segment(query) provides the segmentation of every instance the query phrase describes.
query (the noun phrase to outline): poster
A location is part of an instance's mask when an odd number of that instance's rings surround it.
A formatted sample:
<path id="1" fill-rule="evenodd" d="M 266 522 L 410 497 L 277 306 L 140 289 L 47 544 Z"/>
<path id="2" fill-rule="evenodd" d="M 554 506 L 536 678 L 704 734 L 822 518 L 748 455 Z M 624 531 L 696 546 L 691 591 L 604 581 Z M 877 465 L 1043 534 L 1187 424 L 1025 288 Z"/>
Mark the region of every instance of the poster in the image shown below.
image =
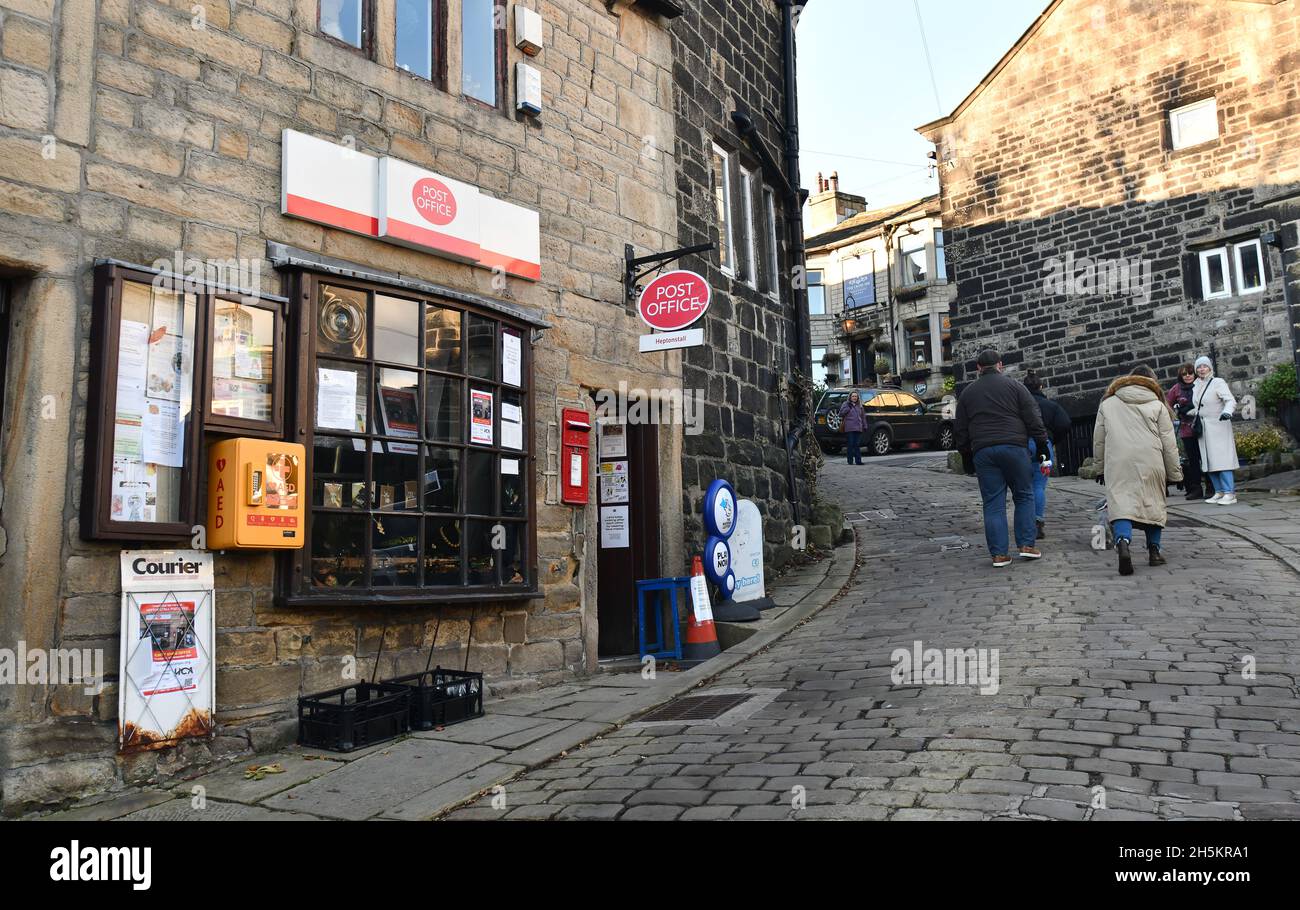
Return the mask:
<path id="1" fill-rule="evenodd" d="M 120 665 L 122 669 L 118 695 L 119 740 L 122 751 L 157 748 L 184 738 L 209 735 L 213 729 L 214 685 L 213 641 L 214 637 L 214 585 L 212 553 L 192 550 L 139 550 L 121 552 L 121 624 Z"/>
<path id="2" fill-rule="evenodd" d="M 501 470 L 503 475 L 513 475 L 517 476 L 520 473 L 519 468 L 519 461 L 515 459 L 502 458 L 501 463 Z"/>
<path id="3" fill-rule="evenodd" d="M 736 588 L 732 599 L 738 603 L 765 598 L 762 515 L 754 501 L 741 499 L 737 502 L 735 526 L 729 541 L 732 557 L 731 566 L 735 574 Z"/>
<path id="4" fill-rule="evenodd" d="M 385 434 L 405 438 L 419 438 L 419 419 L 418 402 L 415 389 L 386 387 L 379 388 L 379 400 L 382 429 Z"/>
<path id="5" fill-rule="evenodd" d="M 316 422 L 318 428 L 363 432 L 365 427 L 357 427 L 359 423 L 356 404 L 357 392 L 357 374 L 349 370 L 334 370 L 321 367 L 317 371 L 317 407 Z"/>
<path id="6" fill-rule="evenodd" d="M 152 398 L 147 400 L 143 417 L 143 436 L 142 457 L 145 462 L 163 466 L 179 468 L 183 466 L 183 438 L 179 402 Z"/>
<path id="7" fill-rule="evenodd" d="M 470 441 L 475 444 L 492 445 L 494 440 L 493 427 L 494 396 L 492 392 L 471 389 L 471 428 Z"/>
<path id="8" fill-rule="evenodd" d="M 599 492 L 601 504 L 629 503 L 628 492 L 628 461 L 601 462 L 598 466 Z"/>
<path id="9" fill-rule="evenodd" d="M 601 507 L 600 512 L 600 525 L 601 531 L 600 546 L 604 549 L 626 548 L 630 546 L 629 525 L 629 506 L 623 506 Z"/>
<path id="10" fill-rule="evenodd" d="M 518 450 L 522 450 L 523 446 L 522 419 L 522 410 L 520 406 L 503 401 L 501 411 L 501 447 Z"/>
<path id="11" fill-rule="evenodd" d="M 145 404 L 146 367 L 148 350 L 149 325 L 124 319 L 120 325 L 114 435 L 113 446 L 115 456 L 141 460 L 143 456 L 143 442 L 142 438 Z"/>
<path id="12" fill-rule="evenodd" d="M 502 336 L 502 374 L 504 383 L 518 387 L 522 385 L 521 374 L 521 365 L 522 361 L 520 336 L 504 330 Z"/>
<path id="13" fill-rule="evenodd" d="M 598 458 L 603 459 L 607 458 L 614 459 L 627 458 L 626 431 L 626 425 L 607 419 L 599 419 L 597 423 L 597 432 Z"/>
<path id="14" fill-rule="evenodd" d="M 148 353 L 148 370 L 145 391 L 148 397 L 177 401 L 181 399 L 182 385 L 188 347 L 179 335 L 168 334 L 161 329 L 157 329 L 149 336 Z"/>
<path id="15" fill-rule="evenodd" d="M 112 521 L 135 522 L 155 522 L 157 518 L 157 468 L 153 465 L 144 463 L 138 458 L 114 455 L 110 480 L 110 517 Z"/>

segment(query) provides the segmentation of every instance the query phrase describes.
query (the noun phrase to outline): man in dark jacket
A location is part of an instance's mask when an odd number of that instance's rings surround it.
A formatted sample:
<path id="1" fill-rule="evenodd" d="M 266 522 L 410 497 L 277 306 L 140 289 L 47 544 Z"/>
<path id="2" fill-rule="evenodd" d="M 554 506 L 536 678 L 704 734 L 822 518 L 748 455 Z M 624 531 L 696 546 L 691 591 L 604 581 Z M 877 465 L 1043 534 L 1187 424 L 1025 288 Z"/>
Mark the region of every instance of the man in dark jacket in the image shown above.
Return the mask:
<path id="1" fill-rule="evenodd" d="M 1034 545 L 1036 541 L 1033 482 L 1034 469 L 1028 446 L 1034 440 L 1041 470 L 1050 470 L 1051 462 L 1047 435 L 1037 403 L 1022 384 L 1004 375 L 1001 354 L 987 348 L 976 358 L 980 376 L 958 397 L 955 426 L 956 446 L 972 463 L 981 490 L 986 541 L 995 567 L 1005 567 L 1011 563 L 1005 498 L 1008 487 L 1012 492 L 1015 508 L 1014 528 L 1019 557 L 1029 559 L 1041 558 L 1041 553 Z"/>
<path id="2" fill-rule="evenodd" d="M 1048 449 L 1051 462 L 1060 465 L 1057 454 L 1068 436 L 1072 423 L 1066 411 L 1058 404 L 1050 400 L 1043 394 L 1041 381 L 1035 372 L 1031 370 L 1025 375 L 1024 384 L 1038 404 L 1041 418 L 1049 435 Z M 1034 478 L 1035 512 L 1038 540 L 1045 537 L 1044 528 L 1047 490 L 1049 474 L 1037 473 Z M 1031 457 L 1036 456 L 1037 451 L 1031 440 Z"/>

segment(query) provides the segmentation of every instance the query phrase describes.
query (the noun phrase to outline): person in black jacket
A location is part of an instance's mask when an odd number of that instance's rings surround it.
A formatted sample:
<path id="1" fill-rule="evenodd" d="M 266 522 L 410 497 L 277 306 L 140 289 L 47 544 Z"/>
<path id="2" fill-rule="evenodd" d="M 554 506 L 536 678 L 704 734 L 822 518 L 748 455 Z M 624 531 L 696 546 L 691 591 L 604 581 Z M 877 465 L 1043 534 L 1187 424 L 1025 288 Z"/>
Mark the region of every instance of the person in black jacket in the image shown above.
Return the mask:
<path id="1" fill-rule="evenodd" d="M 1040 471 L 1051 471 L 1048 437 L 1037 403 L 1022 384 L 1004 375 L 1001 354 L 987 348 L 978 355 L 979 377 L 964 390 L 958 399 L 955 426 L 956 445 L 978 478 L 982 498 L 986 542 L 996 568 L 1011 564 L 1006 513 L 1006 494 L 1009 487 L 1014 498 L 1014 524 L 1018 555 L 1026 559 L 1039 559 L 1042 553 L 1035 547 L 1036 539 L 1033 482 L 1034 467 L 1029 450 L 1030 440 L 1034 441 Z"/>
<path id="2" fill-rule="evenodd" d="M 1038 404 L 1041 418 L 1049 436 L 1048 449 L 1051 461 L 1058 465 L 1057 450 L 1067 438 L 1072 423 L 1066 411 L 1058 404 L 1050 400 L 1043 394 L 1041 381 L 1035 372 L 1030 369 L 1023 383 Z M 1037 530 L 1037 537 L 1042 540 L 1045 536 L 1044 531 L 1046 497 L 1049 475 L 1039 472 L 1034 477 L 1035 514 Z M 1031 439 L 1031 456 L 1036 454 L 1036 447 Z"/>

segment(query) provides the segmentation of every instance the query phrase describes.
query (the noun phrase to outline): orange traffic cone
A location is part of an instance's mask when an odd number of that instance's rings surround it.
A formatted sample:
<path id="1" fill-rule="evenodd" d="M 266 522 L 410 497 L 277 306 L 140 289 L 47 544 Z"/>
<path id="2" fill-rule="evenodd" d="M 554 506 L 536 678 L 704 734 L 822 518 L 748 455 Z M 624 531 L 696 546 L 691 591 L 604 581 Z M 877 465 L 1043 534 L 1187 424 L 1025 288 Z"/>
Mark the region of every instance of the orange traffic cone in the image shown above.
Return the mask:
<path id="1" fill-rule="evenodd" d="M 692 609 L 688 614 L 683 639 L 683 660 L 704 660 L 722 653 L 718 643 L 708 591 L 703 569 L 701 556 L 697 555 L 693 557 L 691 579 Z"/>

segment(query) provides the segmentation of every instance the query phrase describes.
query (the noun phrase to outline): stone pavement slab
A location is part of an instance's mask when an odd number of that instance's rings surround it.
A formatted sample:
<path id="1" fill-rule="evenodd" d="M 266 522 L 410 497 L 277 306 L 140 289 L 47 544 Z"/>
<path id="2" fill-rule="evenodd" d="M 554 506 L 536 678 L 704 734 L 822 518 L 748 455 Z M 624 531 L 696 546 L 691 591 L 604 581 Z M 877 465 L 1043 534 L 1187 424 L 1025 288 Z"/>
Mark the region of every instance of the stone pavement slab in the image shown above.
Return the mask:
<path id="1" fill-rule="evenodd" d="M 294 752 L 256 756 L 228 767 L 183 783 L 176 789 L 188 793 L 196 786 L 203 786 L 207 798 L 251 804 L 342 767 L 340 762 L 325 758 L 310 760 Z M 280 765 L 284 773 L 268 773 L 259 780 L 246 778 L 246 769 L 259 766 Z"/>
<path id="2" fill-rule="evenodd" d="M 320 820 L 309 815 L 290 811 L 276 811 L 263 807 L 209 800 L 197 807 L 189 793 L 184 793 L 179 798 L 123 816 L 118 821 L 310 821 Z"/>

